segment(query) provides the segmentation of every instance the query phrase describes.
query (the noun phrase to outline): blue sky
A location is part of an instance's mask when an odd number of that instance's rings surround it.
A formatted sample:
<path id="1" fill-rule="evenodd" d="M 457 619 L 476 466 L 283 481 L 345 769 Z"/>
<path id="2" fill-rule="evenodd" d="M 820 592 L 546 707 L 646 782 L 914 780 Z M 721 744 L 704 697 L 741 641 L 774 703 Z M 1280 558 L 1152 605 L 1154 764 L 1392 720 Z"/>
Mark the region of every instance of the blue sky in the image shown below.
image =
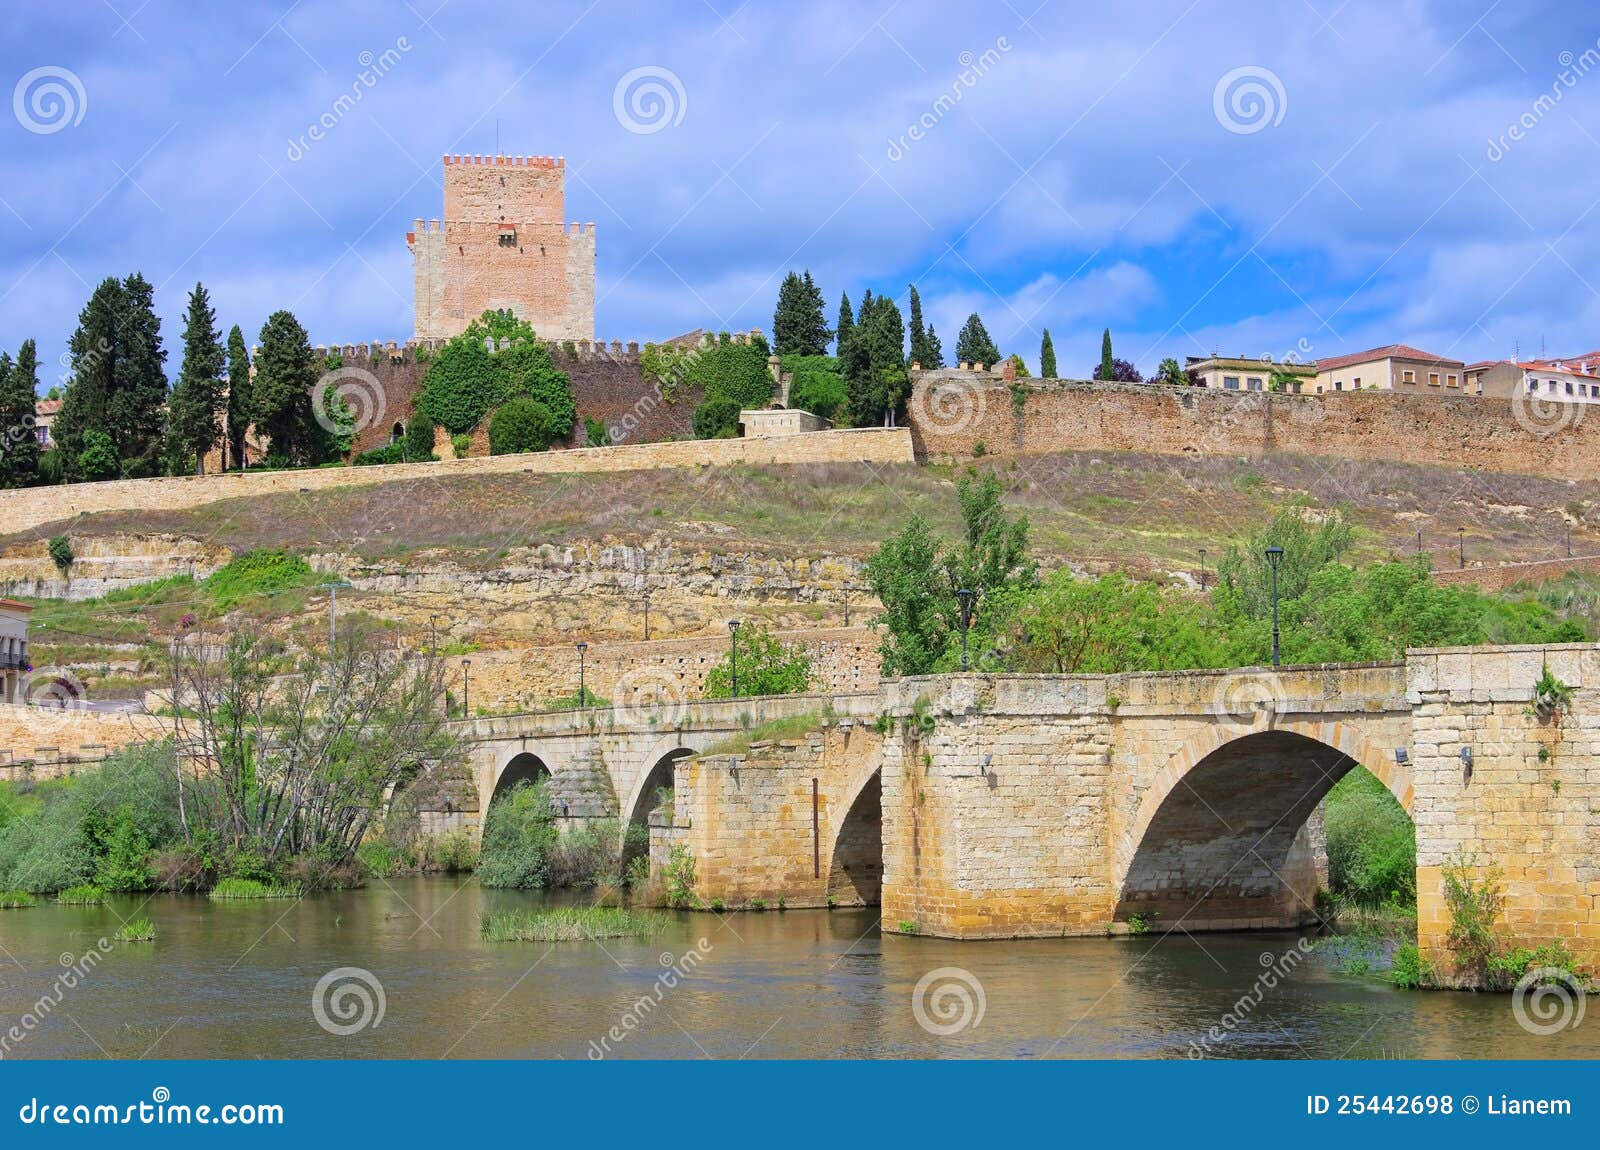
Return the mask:
<path id="1" fill-rule="evenodd" d="M 834 308 L 840 292 L 920 290 L 949 353 L 962 318 L 976 308 L 1002 347 L 1036 366 L 1040 329 L 1051 328 L 1063 374 L 1087 374 L 1109 325 L 1119 353 L 1150 371 L 1162 356 L 1222 352 L 1311 358 L 1400 341 L 1469 360 L 1600 348 L 1600 15 L 1590 3 L 1228 2 L 983 4 L 758 2 L 339 3 L 8 0 L 3 16 L 13 114 L 0 117 L 0 347 L 38 339 L 44 385 L 54 382 L 78 311 L 98 279 L 140 270 L 156 284 L 174 375 L 185 292 L 204 280 L 225 327 L 238 322 L 252 339 L 271 310 L 292 309 L 319 343 L 411 335 L 410 220 L 441 214 L 441 154 L 505 152 L 566 156 L 568 219 L 598 223 L 597 336 L 642 341 L 696 328 L 768 328 L 782 272 L 809 266 Z M 327 113 L 334 121 L 320 140 L 297 143 Z M 336 99 L 359 88 L 360 103 L 334 115 Z"/>

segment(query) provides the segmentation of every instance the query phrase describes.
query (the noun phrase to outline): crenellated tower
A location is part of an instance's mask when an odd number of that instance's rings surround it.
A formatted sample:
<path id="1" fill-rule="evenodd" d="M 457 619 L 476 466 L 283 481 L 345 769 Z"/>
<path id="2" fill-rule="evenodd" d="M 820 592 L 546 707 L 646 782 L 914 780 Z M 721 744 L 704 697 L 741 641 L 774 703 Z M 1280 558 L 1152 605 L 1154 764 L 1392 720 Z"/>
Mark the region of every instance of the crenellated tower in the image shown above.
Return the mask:
<path id="1" fill-rule="evenodd" d="M 595 224 L 568 224 L 564 218 L 565 158 L 541 156 L 444 156 L 444 219 L 417 220 L 407 238 L 414 262 L 415 335 L 422 340 L 454 337 L 486 309 L 508 308 L 546 339 L 592 340 L 594 336 L 595 262 Z"/>

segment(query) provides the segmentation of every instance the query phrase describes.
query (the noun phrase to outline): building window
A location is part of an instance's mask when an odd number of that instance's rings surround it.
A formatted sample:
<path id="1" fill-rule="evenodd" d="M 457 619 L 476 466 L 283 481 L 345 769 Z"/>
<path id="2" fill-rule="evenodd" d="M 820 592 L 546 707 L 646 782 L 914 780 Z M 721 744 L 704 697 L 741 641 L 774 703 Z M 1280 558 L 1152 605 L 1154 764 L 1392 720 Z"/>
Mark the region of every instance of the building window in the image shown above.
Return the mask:
<path id="1" fill-rule="evenodd" d="M 1239 390 L 1239 377 L 1233 376 L 1223 376 L 1223 388 L 1229 390 Z"/>
<path id="2" fill-rule="evenodd" d="M 1556 391 L 1558 382 L 1552 379 L 1547 381 L 1547 391 L 1553 395 Z"/>
<path id="3" fill-rule="evenodd" d="M 1537 390 L 1537 380 L 1529 380 L 1527 383 L 1527 390 L 1531 393 Z"/>
<path id="4" fill-rule="evenodd" d="M 1249 377 L 1247 380 L 1247 390 L 1254 391 L 1260 391 L 1262 386 L 1262 380 L 1257 377 Z"/>
<path id="5" fill-rule="evenodd" d="M 1458 387 L 1458 378 L 1456 374 L 1452 373 L 1447 375 L 1446 383 L 1448 387 Z"/>
<path id="6" fill-rule="evenodd" d="M 1360 377 L 1354 377 L 1352 383 L 1353 389 L 1359 390 L 1362 386 Z"/>
<path id="7" fill-rule="evenodd" d="M 1336 380 L 1334 382 L 1334 389 L 1337 391 L 1343 391 L 1343 385 L 1342 381 Z"/>
<path id="8" fill-rule="evenodd" d="M 1414 370 L 1408 370 L 1410 369 L 1402 371 L 1402 382 L 1414 384 L 1416 382 Z"/>
<path id="9" fill-rule="evenodd" d="M 1440 375 L 1436 372 L 1431 372 L 1429 375 L 1429 385 L 1435 387 L 1440 386 Z"/>

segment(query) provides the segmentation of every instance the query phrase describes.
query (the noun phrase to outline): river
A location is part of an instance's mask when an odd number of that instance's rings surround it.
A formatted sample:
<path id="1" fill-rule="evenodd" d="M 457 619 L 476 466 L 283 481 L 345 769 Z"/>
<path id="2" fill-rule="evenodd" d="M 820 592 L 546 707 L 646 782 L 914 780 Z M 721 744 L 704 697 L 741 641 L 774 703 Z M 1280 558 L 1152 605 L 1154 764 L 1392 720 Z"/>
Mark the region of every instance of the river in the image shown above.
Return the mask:
<path id="1" fill-rule="evenodd" d="M 483 910 L 538 905 L 546 895 L 482 890 L 470 877 L 405 878 L 292 902 L 215 903 L 197 896 L 120 897 L 103 907 L 40 906 L 0 912 L 0 1054 L 12 1058 L 555 1058 L 1112 1057 L 1365 1058 L 1600 1058 L 1600 1018 L 1550 1036 L 1531 1035 L 1518 1024 L 1509 996 L 1398 991 L 1375 978 L 1347 974 L 1325 944 L 1306 954 L 1289 933 L 959 943 L 880 934 L 873 910 L 675 914 L 669 931 L 653 940 L 594 943 L 484 943 L 478 929 Z M 100 943 L 134 912 L 156 923 L 154 943 Z M 336 977 L 320 1004 L 329 1030 L 312 1007 L 318 981 L 341 967 L 366 972 Z"/>

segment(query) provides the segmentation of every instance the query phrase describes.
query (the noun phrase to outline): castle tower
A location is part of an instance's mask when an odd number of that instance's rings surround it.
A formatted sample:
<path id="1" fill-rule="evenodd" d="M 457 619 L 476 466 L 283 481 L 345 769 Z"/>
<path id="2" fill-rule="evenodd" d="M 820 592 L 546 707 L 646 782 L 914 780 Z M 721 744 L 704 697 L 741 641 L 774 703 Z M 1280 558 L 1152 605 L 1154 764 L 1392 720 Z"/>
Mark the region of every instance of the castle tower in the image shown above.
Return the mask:
<path id="1" fill-rule="evenodd" d="M 517 317 L 528 320 L 543 339 L 594 339 L 595 261 L 595 226 L 564 222 L 564 158 L 536 156 L 444 156 L 444 220 L 417 220 L 407 238 L 414 262 L 415 335 L 421 339 L 450 338 L 461 331 L 486 309 L 509 308 Z"/>

